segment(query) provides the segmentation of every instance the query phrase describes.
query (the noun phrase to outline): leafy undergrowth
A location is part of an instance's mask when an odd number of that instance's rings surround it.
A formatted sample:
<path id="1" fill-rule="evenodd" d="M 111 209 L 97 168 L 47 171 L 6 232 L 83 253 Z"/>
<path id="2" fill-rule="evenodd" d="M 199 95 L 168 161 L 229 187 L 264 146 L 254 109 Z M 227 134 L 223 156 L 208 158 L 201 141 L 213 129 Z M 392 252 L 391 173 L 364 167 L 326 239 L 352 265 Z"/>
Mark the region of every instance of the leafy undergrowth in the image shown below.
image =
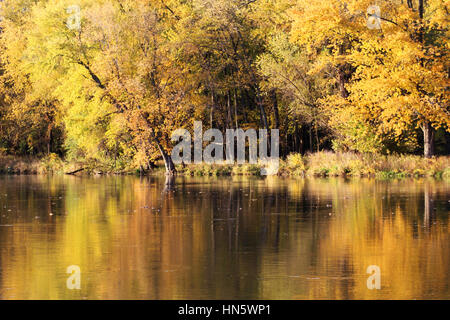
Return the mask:
<path id="1" fill-rule="evenodd" d="M 35 158 L 27 157 L 2 156 L 0 157 L 0 174 L 42 174 L 47 173 L 43 165 L 42 167 L 41 161 Z"/>
<path id="2" fill-rule="evenodd" d="M 388 155 L 345 153 L 319 152 L 304 156 L 297 154 L 291 154 L 284 160 L 280 160 L 278 175 L 283 176 L 305 176 L 328 177 L 338 176 L 359 177 L 376 177 L 382 179 L 409 177 L 423 177 L 450 178 L 450 157 L 438 157 L 427 159 L 420 156 L 410 155 Z M 225 164 L 215 164 L 213 165 L 203 164 L 197 165 L 189 165 L 184 168 L 180 166 L 177 169 L 180 174 L 195 176 L 234 175 L 261 175 L 261 170 L 264 166 L 260 164 L 229 165 Z"/>
<path id="3" fill-rule="evenodd" d="M 382 178 L 423 177 L 450 177 L 450 157 L 436 157 L 429 159 L 414 155 L 390 155 L 368 154 L 345 153 L 319 152 L 302 157 L 304 168 L 303 174 L 306 175 L 323 177 L 332 176 L 350 176 L 361 177 L 368 176 Z M 291 175 L 292 170 L 289 170 L 290 165 L 288 156 L 286 175 Z"/>
<path id="4" fill-rule="evenodd" d="M 423 177 L 450 178 L 450 157 L 444 156 L 427 159 L 420 156 L 410 155 L 391 155 L 321 152 L 303 156 L 299 154 L 291 154 L 284 160 L 280 160 L 277 176 L 300 176 L 331 177 L 335 176 L 360 177 L 375 177 L 381 179 L 387 179 L 409 177 Z M 125 162 L 104 162 L 96 160 L 63 162 L 56 154 L 50 154 L 41 159 L 26 157 L 0 156 L 0 174 L 56 174 L 73 172 L 79 170 L 85 174 L 128 174 L 143 172 L 137 167 Z M 191 164 L 184 166 L 177 166 L 178 175 L 197 176 L 229 176 L 233 175 L 254 176 L 261 176 L 261 169 L 266 167 L 262 164 L 252 164 L 232 165 L 225 163 L 221 164 Z M 144 173 L 164 174 L 164 164 L 159 162 L 157 167 Z"/>

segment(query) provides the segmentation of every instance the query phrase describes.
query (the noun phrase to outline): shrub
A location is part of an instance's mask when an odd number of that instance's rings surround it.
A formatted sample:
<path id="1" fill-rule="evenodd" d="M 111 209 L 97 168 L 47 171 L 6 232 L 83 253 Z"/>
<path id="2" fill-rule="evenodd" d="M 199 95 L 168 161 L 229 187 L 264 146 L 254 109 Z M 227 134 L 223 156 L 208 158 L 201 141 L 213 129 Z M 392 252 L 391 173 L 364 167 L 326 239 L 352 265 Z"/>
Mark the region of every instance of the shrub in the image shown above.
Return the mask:
<path id="1" fill-rule="evenodd" d="M 306 170 L 306 166 L 303 158 L 301 154 L 295 153 L 288 155 L 288 156 L 286 160 L 286 167 L 290 175 L 297 176 L 302 176 L 304 175 Z"/>
<path id="2" fill-rule="evenodd" d="M 41 164 L 44 171 L 44 173 L 53 173 L 62 172 L 64 167 L 63 161 L 61 160 L 57 154 L 51 153 L 41 159 Z"/>

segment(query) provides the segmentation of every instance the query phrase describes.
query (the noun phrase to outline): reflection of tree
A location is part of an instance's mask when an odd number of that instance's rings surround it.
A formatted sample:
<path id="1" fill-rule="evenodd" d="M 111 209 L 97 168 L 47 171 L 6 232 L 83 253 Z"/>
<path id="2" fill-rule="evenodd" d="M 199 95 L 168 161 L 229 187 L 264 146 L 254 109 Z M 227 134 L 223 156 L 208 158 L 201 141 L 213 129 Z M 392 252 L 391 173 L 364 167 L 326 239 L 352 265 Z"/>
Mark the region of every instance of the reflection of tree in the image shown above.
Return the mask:
<path id="1" fill-rule="evenodd" d="M 176 299 L 217 298 L 230 299 L 263 298 L 267 299 L 296 298 L 419 298 L 435 291 L 444 295 L 448 281 L 447 271 L 450 265 L 448 251 L 448 215 L 434 212 L 430 202 L 447 201 L 448 189 L 444 183 L 399 181 L 385 182 L 332 179 L 317 180 L 225 178 L 176 178 L 176 188 L 166 193 L 166 180 L 158 177 L 51 178 L 29 177 L 0 184 L 0 194 L 8 194 L 8 199 L 0 196 L 0 203 L 20 213 L 7 221 L 0 217 L 1 224 L 12 223 L 14 227 L 0 229 L 0 294 L 2 298 L 117 298 Z M 68 292 L 65 286 L 65 269 L 74 263 L 82 269 L 82 292 Z M 367 290 L 365 269 L 370 265 L 380 265 L 382 273 L 382 290 L 378 292 Z M 48 216 L 50 208 L 55 216 Z M 422 228 L 424 220 L 428 229 Z M 421 211 L 425 200 L 425 212 Z"/>
<path id="2" fill-rule="evenodd" d="M 425 182 L 424 185 L 424 226 L 428 229 L 430 228 L 433 221 L 433 200 L 431 196 L 430 187 L 431 189 L 430 184 L 429 182 Z"/>
<path id="3" fill-rule="evenodd" d="M 174 190 L 175 188 L 175 176 L 171 175 L 166 175 L 164 188 L 164 192 L 169 192 Z"/>

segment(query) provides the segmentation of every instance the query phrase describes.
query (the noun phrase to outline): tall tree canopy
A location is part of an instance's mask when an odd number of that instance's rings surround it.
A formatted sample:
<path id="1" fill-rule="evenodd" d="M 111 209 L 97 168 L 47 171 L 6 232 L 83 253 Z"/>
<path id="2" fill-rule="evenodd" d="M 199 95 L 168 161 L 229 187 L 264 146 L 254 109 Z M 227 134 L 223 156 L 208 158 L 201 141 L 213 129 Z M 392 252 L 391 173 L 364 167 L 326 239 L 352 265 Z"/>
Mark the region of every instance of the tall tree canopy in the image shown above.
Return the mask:
<path id="1" fill-rule="evenodd" d="M 187 0 L 75 0 L 5 0 L 1 3 L 0 47 L 0 151 L 15 154 L 41 154 L 53 152 L 70 159 L 96 160 L 116 167 L 126 163 L 144 166 L 159 158 L 163 158 L 168 172 L 176 171 L 170 156 L 172 145 L 170 135 L 177 128 L 192 128 L 194 120 L 201 120 L 216 128 L 280 128 L 282 153 L 315 151 L 330 148 L 368 152 L 416 151 L 421 145 L 425 156 L 432 157 L 436 131 L 448 139 L 450 120 L 448 104 L 448 32 L 448 0 L 382 1 L 374 12 L 372 0 L 258 0 Z"/>

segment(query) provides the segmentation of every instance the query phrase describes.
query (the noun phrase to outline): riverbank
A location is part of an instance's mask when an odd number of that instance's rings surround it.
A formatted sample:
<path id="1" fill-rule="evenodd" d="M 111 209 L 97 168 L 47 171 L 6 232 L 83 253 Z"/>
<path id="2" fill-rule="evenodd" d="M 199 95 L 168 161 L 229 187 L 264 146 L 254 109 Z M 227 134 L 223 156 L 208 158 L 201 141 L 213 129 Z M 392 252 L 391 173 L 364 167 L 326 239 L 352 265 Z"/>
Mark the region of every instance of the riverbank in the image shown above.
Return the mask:
<path id="1" fill-rule="evenodd" d="M 388 156 L 380 155 L 367 155 L 348 153 L 320 152 L 304 156 L 297 154 L 291 154 L 285 160 L 281 160 L 278 172 L 278 176 L 299 176 L 332 177 L 344 176 L 349 177 L 365 177 L 388 178 L 419 177 L 450 178 L 450 157 L 437 157 L 430 159 L 426 159 L 420 156 L 406 155 L 392 155 Z M 207 175 L 259 175 L 262 166 L 246 164 L 242 165 L 190 165 L 185 168 L 178 168 L 179 174 L 200 176 Z"/>
<path id="2" fill-rule="evenodd" d="M 306 176 L 325 177 L 336 176 L 390 178 L 419 177 L 450 178 L 450 157 L 444 156 L 427 159 L 420 156 L 410 155 L 386 155 L 324 152 L 319 152 L 303 156 L 299 154 L 292 154 L 280 162 L 278 176 L 295 176 L 299 177 Z M 0 156 L 0 174 L 61 174 L 78 171 L 82 174 L 139 174 L 144 172 L 137 168 L 108 168 L 98 163 L 65 162 L 52 154 L 41 159 L 26 157 Z M 231 165 L 223 164 L 216 164 L 212 165 L 206 164 L 192 164 L 184 166 L 177 166 L 178 175 L 197 176 L 219 176 L 242 175 L 256 176 L 260 175 L 262 165 L 258 164 Z M 157 168 L 143 173 L 150 174 L 163 174 L 164 170 L 161 163 Z"/>
<path id="3" fill-rule="evenodd" d="M 24 174 L 45 174 L 43 167 L 40 160 L 32 157 L 24 157 L 4 156 L 0 156 L 0 174 L 9 174 L 13 175 Z"/>

